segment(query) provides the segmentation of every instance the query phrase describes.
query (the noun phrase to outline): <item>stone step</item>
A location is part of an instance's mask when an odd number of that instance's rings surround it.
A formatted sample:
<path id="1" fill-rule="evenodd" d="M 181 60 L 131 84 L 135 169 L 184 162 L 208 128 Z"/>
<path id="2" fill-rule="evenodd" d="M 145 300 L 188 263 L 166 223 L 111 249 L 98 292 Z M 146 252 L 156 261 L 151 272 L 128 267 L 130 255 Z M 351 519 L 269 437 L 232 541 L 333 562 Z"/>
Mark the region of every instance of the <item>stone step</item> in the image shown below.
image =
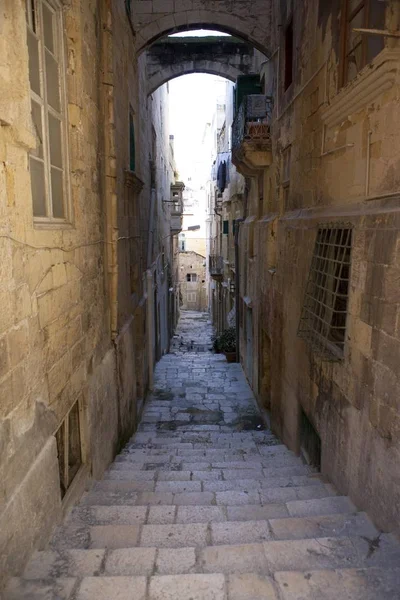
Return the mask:
<path id="1" fill-rule="evenodd" d="M 241 489 L 250 486 L 254 489 L 277 487 L 318 486 L 323 485 L 323 478 L 319 475 L 306 475 L 270 478 L 262 477 L 258 479 L 250 478 L 241 478 L 224 480 L 222 470 L 202 471 L 146 471 L 148 472 L 118 469 L 114 469 L 108 471 L 102 481 L 109 481 L 132 482 L 136 484 L 143 482 L 148 483 L 172 481 L 188 482 L 189 481 L 198 481 L 209 484 L 212 481 L 215 485 L 215 491 L 225 491 L 229 489 Z"/>
<path id="2" fill-rule="evenodd" d="M 324 485 L 321 481 L 306 485 L 289 485 L 277 487 L 271 487 L 275 485 L 275 480 L 266 480 L 267 484 L 253 479 L 243 480 L 214 481 L 190 480 L 178 481 L 174 480 L 170 481 L 159 480 L 155 481 L 134 481 L 114 479 L 105 479 L 95 484 L 93 488 L 94 493 L 103 491 L 108 492 L 170 492 L 174 493 L 193 492 L 240 492 L 249 494 L 256 491 L 260 494 L 261 502 L 285 502 L 291 500 L 315 499 L 335 495 L 330 486 Z"/>
<path id="3" fill-rule="evenodd" d="M 177 510 L 174 514 L 156 510 L 148 517 L 147 524 L 120 525 L 114 524 L 91 526 L 87 527 L 87 536 L 70 536 L 82 548 L 119 548 L 140 546 L 165 548 L 194 547 L 213 545 L 231 545 L 258 542 L 269 540 L 296 540 L 327 536 L 333 537 L 362 536 L 373 539 L 378 537 L 379 533 L 373 526 L 365 515 L 330 515 L 326 517 L 315 517 L 299 519 L 279 519 L 244 521 L 226 521 L 224 511 L 217 512 L 218 507 L 203 507 L 209 509 L 209 513 L 200 511 L 198 506 L 193 511 Z M 171 523 L 171 518 L 176 520 L 175 524 Z"/>
<path id="4" fill-rule="evenodd" d="M 110 547 L 99 549 L 37 552 L 26 568 L 22 578 L 26 580 L 43 580 L 55 578 L 98 576 L 145 576 L 154 573 L 182 574 L 187 573 L 216 573 L 235 574 L 251 572 L 269 576 L 274 575 L 283 588 L 287 576 L 290 580 L 290 575 L 275 575 L 280 572 L 315 571 L 330 569 L 335 569 L 384 567 L 386 569 L 397 568 L 400 563 L 400 546 L 394 539 L 385 534 L 377 538 L 370 538 L 357 536 L 336 538 L 317 538 L 302 540 L 269 541 L 228 545 L 167 547 Z M 212 535 L 219 536 L 223 535 L 220 524 L 215 524 Z M 319 600 L 320 596 L 311 594 L 293 598 L 315 598 Z M 302 574 L 306 591 L 309 579 Z M 293 579 L 299 579 L 298 573 Z M 294 585 L 291 591 L 296 590 Z"/>
<path id="5" fill-rule="evenodd" d="M 150 480 L 155 477 L 150 475 L 139 475 L 139 473 L 150 472 L 177 472 L 184 471 L 195 472 L 199 471 L 212 472 L 217 472 L 225 479 L 236 479 L 240 473 L 240 479 L 248 479 L 275 478 L 299 476 L 316 475 L 307 465 L 295 466 L 290 466 L 274 467 L 233 469 L 225 468 L 212 468 L 212 463 L 208 462 L 182 463 L 171 462 L 167 463 L 160 462 L 152 463 L 151 462 L 141 465 L 136 464 L 129 461 L 120 461 L 115 463 L 106 473 L 106 478 L 111 473 L 118 471 L 132 471 L 138 480 Z"/>
<path id="6" fill-rule="evenodd" d="M 329 514 L 337 512 L 350 512 L 355 508 L 348 499 L 338 500 L 329 486 L 309 486 L 270 488 L 253 489 L 249 491 L 236 490 L 224 491 L 195 491 L 195 486 L 200 486 L 200 482 L 160 482 L 160 486 L 166 489 L 155 491 L 131 491 L 131 487 L 137 486 L 128 482 L 104 481 L 98 483 L 93 490 L 89 492 L 82 498 L 81 505 L 113 506 L 111 505 L 128 506 L 167 505 L 218 505 L 225 506 L 262 505 L 270 503 L 287 503 L 291 516 L 303 516 L 303 514 Z M 188 488 L 186 492 L 184 486 Z"/>
<path id="7" fill-rule="evenodd" d="M 315 598 L 319 600 L 336 600 L 340 599 L 351 600 L 400 600 L 400 568 L 368 568 L 370 569 L 361 568 L 359 569 L 345 569 L 310 571 L 306 573 L 289 571 L 276 573 L 274 577 L 282 600 L 303 600 L 307 598 Z"/>

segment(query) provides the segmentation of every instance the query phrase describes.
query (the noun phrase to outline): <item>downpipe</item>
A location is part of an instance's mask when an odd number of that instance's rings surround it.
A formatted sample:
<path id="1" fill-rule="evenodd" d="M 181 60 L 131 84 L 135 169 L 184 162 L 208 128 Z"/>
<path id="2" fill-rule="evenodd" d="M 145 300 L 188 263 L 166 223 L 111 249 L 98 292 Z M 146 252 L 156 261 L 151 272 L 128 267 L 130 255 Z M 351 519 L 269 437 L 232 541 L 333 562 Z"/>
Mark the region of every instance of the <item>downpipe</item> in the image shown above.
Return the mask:
<path id="1" fill-rule="evenodd" d="M 235 315 L 236 337 L 236 362 L 240 362 L 240 304 L 239 306 L 240 298 L 240 291 L 239 287 L 240 283 L 240 271 L 239 238 L 240 226 L 244 219 L 243 218 L 235 220 L 235 289 L 235 300 L 236 308 Z"/>

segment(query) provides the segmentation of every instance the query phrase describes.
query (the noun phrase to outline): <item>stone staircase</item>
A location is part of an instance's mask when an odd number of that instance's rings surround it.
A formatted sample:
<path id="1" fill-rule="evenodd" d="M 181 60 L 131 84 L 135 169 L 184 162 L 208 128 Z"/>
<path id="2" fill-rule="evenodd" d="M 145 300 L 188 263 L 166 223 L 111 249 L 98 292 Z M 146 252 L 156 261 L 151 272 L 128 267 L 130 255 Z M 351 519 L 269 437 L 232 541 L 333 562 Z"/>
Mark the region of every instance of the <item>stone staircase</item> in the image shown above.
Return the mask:
<path id="1" fill-rule="evenodd" d="M 332 600 L 393 600 L 400 597 L 400 546 L 390 535 L 380 534 L 364 513 L 359 513 L 348 498 L 336 495 L 335 490 L 282 445 L 267 445 L 274 437 L 264 432 L 254 432 L 208 435 L 206 441 L 192 442 L 200 436 L 196 431 L 170 434 L 139 433 L 73 512 L 53 540 L 49 550 L 36 553 L 21 578 L 11 580 L 5 599 L 146 600 L 259 600 L 264 599 L 301 600 L 305 599 Z"/>
<path id="2" fill-rule="evenodd" d="M 250 390 L 239 365 L 228 365 L 223 358 L 209 353 L 177 352 L 163 358 L 156 371 L 156 389 L 146 408 L 140 430 L 106 472 L 102 481 L 96 483 L 57 531 L 48 548 L 35 554 L 21 577 L 10 580 L 3 600 L 395 600 L 400 599 L 400 545 L 393 536 L 378 532 L 365 513 L 359 512 L 348 498 L 338 495 L 333 487 L 285 447 L 269 432 L 264 430 Z"/>

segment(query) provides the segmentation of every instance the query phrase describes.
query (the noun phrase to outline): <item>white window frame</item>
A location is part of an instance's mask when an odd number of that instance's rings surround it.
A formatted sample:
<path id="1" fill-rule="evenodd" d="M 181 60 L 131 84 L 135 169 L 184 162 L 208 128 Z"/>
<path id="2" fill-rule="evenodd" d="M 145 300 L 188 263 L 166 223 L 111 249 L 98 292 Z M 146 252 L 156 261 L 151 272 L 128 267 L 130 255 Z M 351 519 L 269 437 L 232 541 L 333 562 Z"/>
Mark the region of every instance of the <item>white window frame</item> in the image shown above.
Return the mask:
<path id="1" fill-rule="evenodd" d="M 62 4 L 57 0 L 25 0 L 27 28 L 38 42 L 39 54 L 39 68 L 41 96 L 38 96 L 30 87 L 30 97 L 41 109 L 41 114 L 43 138 L 43 157 L 41 161 L 44 166 L 44 180 L 46 216 L 33 215 L 34 225 L 49 227 L 68 225 L 72 222 L 72 214 L 69 173 L 68 131 L 67 116 L 66 81 L 66 66 Z M 56 110 L 48 104 L 47 93 L 45 62 L 45 52 L 51 52 L 44 46 L 43 15 L 43 4 L 54 14 L 55 50 L 54 55 L 57 60 L 59 75 L 60 112 Z M 51 187 L 51 173 L 50 142 L 48 114 L 61 121 L 61 166 L 58 170 L 62 172 L 63 205 L 64 217 L 53 217 L 53 211 L 54 205 Z M 32 2 L 34 3 L 36 16 L 35 31 L 33 27 L 31 10 Z M 29 160 L 39 160 L 31 152 Z M 32 213 L 34 209 L 32 201 Z"/>

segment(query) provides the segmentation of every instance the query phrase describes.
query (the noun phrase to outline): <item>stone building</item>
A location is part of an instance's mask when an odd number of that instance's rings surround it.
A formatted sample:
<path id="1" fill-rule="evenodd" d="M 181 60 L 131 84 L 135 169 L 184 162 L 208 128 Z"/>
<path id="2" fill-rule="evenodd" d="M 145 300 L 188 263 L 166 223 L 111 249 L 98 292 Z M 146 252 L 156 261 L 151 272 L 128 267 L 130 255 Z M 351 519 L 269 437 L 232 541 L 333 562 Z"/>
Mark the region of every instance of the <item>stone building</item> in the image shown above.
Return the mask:
<path id="1" fill-rule="evenodd" d="M 145 55 L 135 59 L 135 39 L 128 2 L 104 0 L 62 2 L 58 0 L 1 0 L 0 5 L 0 304 L 0 578 L 18 572 L 31 552 L 45 542 L 56 523 L 81 494 L 90 478 L 98 478 L 136 427 L 147 390 L 151 386 L 154 361 L 167 351 L 175 320 L 173 307 L 178 288 L 172 280 L 177 247 L 176 234 L 170 227 L 171 206 L 167 202 L 175 170 L 168 137 L 168 90 L 166 85 L 147 97 Z"/>
<path id="2" fill-rule="evenodd" d="M 179 268 L 180 298 L 181 309 L 186 310 L 199 311 L 203 312 L 207 310 L 207 297 L 206 274 L 206 257 L 194 251 L 188 250 L 179 252 Z"/>
<path id="3" fill-rule="evenodd" d="M 210 272 L 214 280 L 214 321 L 220 330 L 227 326 L 228 309 L 237 303 L 241 363 L 262 407 L 268 412 L 272 427 L 289 447 L 317 466 L 336 486 L 370 514 L 385 531 L 399 526 L 399 361 L 400 357 L 399 320 L 399 184 L 395 174 L 400 154 L 397 138 L 400 53 L 398 34 L 400 14 L 399 2 L 366 2 L 351 10 L 349 3 L 281 3 L 274 16 L 282 26 L 276 33 L 269 60 L 260 67 L 258 84 L 246 91 L 239 80 L 236 85 L 237 102 L 233 117 L 227 109 L 225 128 L 232 128 L 231 160 L 242 177 L 239 195 L 229 187 L 220 196 L 214 183 L 210 197 L 216 211 L 211 226 L 216 249 L 210 249 Z M 238 285 L 227 292 L 232 269 Z M 233 221 L 238 229 L 236 258 Z M 223 143 L 223 127 L 218 138 Z"/>

